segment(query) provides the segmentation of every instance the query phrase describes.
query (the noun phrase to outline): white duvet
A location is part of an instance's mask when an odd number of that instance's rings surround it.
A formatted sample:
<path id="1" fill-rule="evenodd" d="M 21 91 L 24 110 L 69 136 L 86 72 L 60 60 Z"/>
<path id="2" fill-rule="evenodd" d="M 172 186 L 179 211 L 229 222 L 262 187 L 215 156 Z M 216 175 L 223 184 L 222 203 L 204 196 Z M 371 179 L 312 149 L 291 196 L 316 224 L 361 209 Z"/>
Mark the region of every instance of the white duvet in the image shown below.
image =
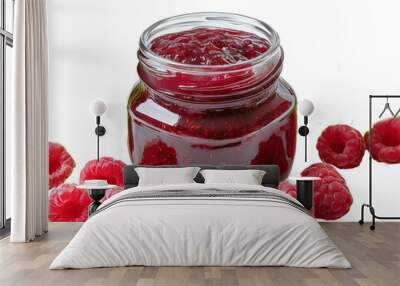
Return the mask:
<path id="1" fill-rule="evenodd" d="M 341 252 L 330 239 L 314 218 L 289 204 L 254 198 L 237 198 L 233 197 L 219 198 L 210 197 L 156 198 L 115 202 L 133 192 L 180 190 L 201 190 L 213 188 L 220 191 L 261 190 L 295 201 L 285 194 L 277 190 L 260 186 L 220 184 L 181 184 L 175 185 L 137 187 L 126 190 L 112 197 L 100 206 L 100 211 L 86 222 L 72 240 L 51 264 L 50 269 L 106 267 L 135 265 L 156 266 L 281 266 L 349 268 L 350 264 Z"/>

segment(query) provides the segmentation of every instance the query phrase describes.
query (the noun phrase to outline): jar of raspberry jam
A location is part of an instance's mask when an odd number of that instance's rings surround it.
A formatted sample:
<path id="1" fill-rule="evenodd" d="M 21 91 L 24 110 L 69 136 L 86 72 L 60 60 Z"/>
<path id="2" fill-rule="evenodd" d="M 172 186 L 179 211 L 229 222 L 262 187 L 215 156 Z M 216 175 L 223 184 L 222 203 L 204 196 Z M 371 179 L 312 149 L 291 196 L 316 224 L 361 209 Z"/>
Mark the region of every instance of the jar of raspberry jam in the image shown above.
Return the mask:
<path id="1" fill-rule="evenodd" d="M 217 165 L 276 164 L 280 166 L 283 180 L 287 177 L 291 169 L 295 153 L 297 124 L 296 115 L 296 98 L 293 89 L 280 76 L 283 60 L 283 53 L 277 33 L 268 25 L 258 20 L 240 15 L 225 13 L 195 13 L 173 17 L 157 22 L 145 30 L 141 36 L 138 54 L 139 63 L 137 68 L 140 80 L 133 89 L 128 102 L 128 140 L 131 159 L 134 164 L 155 165 L 206 164 Z"/>

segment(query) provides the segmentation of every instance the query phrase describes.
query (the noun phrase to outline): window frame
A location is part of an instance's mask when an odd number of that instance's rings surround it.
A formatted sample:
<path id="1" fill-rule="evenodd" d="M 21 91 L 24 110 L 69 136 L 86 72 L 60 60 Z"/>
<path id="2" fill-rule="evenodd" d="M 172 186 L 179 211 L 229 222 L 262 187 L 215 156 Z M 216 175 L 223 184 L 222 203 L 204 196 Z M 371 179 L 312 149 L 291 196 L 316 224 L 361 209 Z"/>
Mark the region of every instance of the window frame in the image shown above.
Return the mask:
<path id="1" fill-rule="evenodd" d="M 6 23 L 7 17 L 11 17 L 14 18 L 14 12 L 15 0 L 11 0 L 13 6 L 12 9 L 12 15 L 7 15 L 6 0 L 0 0 L 1 10 L 0 33 L 0 116 L 1 120 L 0 125 L 0 238 L 4 233 L 9 232 L 10 224 L 10 219 L 6 219 L 6 200 L 5 177 L 5 130 L 6 126 L 5 121 L 6 85 L 6 58 L 7 60 L 6 54 L 7 46 L 13 48 L 13 33 L 8 31 L 7 32 Z"/>

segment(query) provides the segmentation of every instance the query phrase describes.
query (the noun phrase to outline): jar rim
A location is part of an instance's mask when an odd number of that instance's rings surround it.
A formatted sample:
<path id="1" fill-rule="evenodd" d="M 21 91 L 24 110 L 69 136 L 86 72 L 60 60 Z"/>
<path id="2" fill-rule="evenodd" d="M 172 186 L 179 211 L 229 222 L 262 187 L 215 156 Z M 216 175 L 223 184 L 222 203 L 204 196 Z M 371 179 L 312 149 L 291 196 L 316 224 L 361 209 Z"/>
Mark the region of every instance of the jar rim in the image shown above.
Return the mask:
<path id="1" fill-rule="evenodd" d="M 159 65 L 166 65 L 170 69 L 209 73 L 216 72 L 225 72 L 231 70 L 237 71 L 262 63 L 275 56 L 277 52 L 280 52 L 280 41 L 278 33 L 268 24 L 258 19 L 236 13 L 224 12 L 197 12 L 178 15 L 166 18 L 158 21 L 146 28 L 140 37 L 138 56 L 141 61 L 156 63 Z M 244 25 L 263 35 L 270 45 L 267 51 L 251 59 L 230 64 L 218 65 L 197 65 L 178 62 L 165 58 L 152 51 L 149 47 L 149 45 L 154 37 L 154 34 L 174 25 L 183 25 L 186 23 L 194 23 L 194 19 L 205 21 L 217 22 L 215 21 Z"/>

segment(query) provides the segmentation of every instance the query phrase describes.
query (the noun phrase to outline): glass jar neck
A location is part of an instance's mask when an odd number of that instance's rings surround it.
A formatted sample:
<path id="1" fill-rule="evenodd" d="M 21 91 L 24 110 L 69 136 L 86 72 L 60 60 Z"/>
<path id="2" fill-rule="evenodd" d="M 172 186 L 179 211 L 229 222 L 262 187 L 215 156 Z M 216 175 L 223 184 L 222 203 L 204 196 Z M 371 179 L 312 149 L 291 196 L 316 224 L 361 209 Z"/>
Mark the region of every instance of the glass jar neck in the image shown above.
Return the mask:
<path id="1" fill-rule="evenodd" d="M 236 108 L 238 107 L 245 108 L 259 104 L 268 99 L 270 95 L 274 94 L 277 88 L 278 82 L 282 67 L 282 63 L 278 65 L 274 71 L 263 79 L 261 79 L 252 85 L 240 86 L 233 84 L 229 86 L 223 86 L 207 90 L 207 87 L 200 90 L 199 86 L 192 85 L 186 88 L 179 87 L 175 88 L 167 86 L 170 83 L 161 84 L 162 88 L 157 84 L 162 83 L 163 79 L 157 78 L 152 74 L 148 75 L 141 74 L 141 78 L 144 85 L 148 91 L 150 97 L 157 101 L 178 106 L 190 108 L 207 109 Z M 167 80 L 172 80 L 169 76 Z"/>
<path id="2" fill-rule="evenodd" d="M 275 90 L 277 80 L 282 69 L 283 51 L 279 44 L 279 37 L 273 29 L 263 22 L 247 17 L 235 14 L 225 13 L 194 13 L 173 17 L 156 23 L 145 30 L 141 37 L 138 55 L 139 60 L 138 73 L 141 79 L 154 95 L 163 97 L 164 99 L 183 103 L 212 104 L 217 106 L 239 103 L 243 101 L 256 102 Z M 167 34 L 172 31 L 187 30 L 197 26 L 208 27 L 228 28 L 232 26 L 237 27 L 239 23 L 240 28 L 264 38 L 269 43 L 269 49 L 264 53 L 254 58 L 232 64 L 207 66 L 201 65 L 190 65 L 172 61 L 155 54 L 150 48 L 151 41 L 156 37 Z"/>

